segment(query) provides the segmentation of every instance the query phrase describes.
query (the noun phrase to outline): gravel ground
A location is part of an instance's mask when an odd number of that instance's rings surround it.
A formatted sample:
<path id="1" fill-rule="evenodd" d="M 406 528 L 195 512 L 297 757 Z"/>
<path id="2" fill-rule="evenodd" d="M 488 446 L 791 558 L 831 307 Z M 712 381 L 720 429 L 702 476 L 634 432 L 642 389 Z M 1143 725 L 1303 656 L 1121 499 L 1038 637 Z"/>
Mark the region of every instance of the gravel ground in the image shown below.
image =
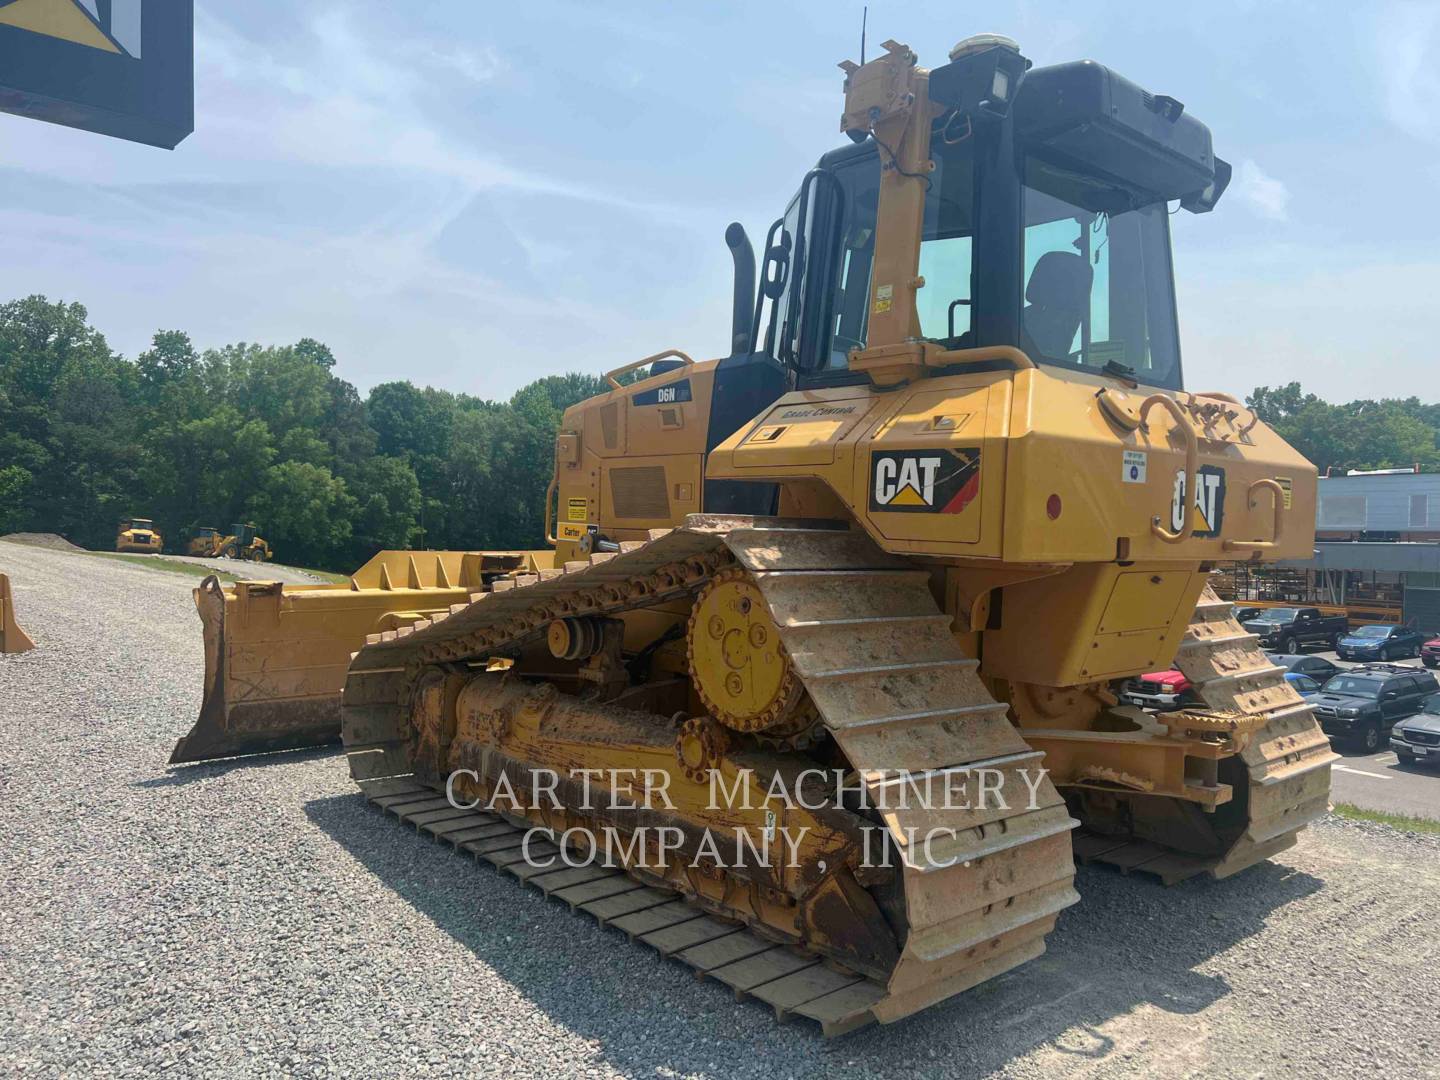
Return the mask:
<path id="1" fill-rule="evenodd" d="M 1433 928 L 1440 885 L 1440 840 L 1332 819 L 1307 832 L 1295 849 L 1228 882 L 1193 882 L 1171 889 L 1095 867 L 1078 873 L 1083 903 L 1065 913 L 1042 959 L 903 1023 L 826 1043 L 810 1025 L 777 1026 L 770 1014 L 542 898 L 510 879 L 417 838 L 363 805 L 333 750 L 167 770 L 164 759 L 198 709 L 202 649 L 187 579 L 138 567 L 0 542 L 0 568 L 13 575 L 19 616 L 39 648 L 0 660 L 0 873 L 7 887 L 0 908 L 0 1068 L 9 1073 L 138 1076 L 169 1068 L 174 1074 L 601 1076 L 1194 1076 L 1219 1077 L 1440 1076 L 1433 1011 L 1440 998 L 1440 937 Z"/>
<path id="2" fill-rule="evenodd" d="M 86 550 L 59 535 L 52 533 L 22 533 L 7 534 L 0 538 L 0 542 L 8 542 L 48 548 L 56 550 L 79 551 Z"/>
<path id="3" fill-rule="evenodd" d="M 237 559 L 211 558 L 168 554 L 154 555 L 135 553 L 139 558 L 153 558 L 199 566 L 230 574 L 235 577 L 250 580 L 281 581 L 290 584 L 331 584 L 327 578 L 308 570 L 271 562 L 255 563 Z"/>

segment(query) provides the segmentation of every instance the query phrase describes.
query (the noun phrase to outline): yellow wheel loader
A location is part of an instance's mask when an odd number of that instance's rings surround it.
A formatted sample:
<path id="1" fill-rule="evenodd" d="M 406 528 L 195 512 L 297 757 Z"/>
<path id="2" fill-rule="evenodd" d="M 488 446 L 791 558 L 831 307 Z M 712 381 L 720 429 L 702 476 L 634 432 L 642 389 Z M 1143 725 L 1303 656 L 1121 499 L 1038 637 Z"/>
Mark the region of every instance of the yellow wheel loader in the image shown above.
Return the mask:
<path id="1" fill-rule="evenodd" d="M 214 554 L 227 558 L 261 562 L 268 561 L 273 558 L 273 553 L 267 541 L 259 537 L 253 524 L 236 523 L 231 525 L 229 534 L 222 537 L 216 537 Z"/>
<path id="2" fill-rule="evenodd" d="M 141 518 L 124 518 L 118 524 L 115 545 L 116 552 L 160 553 L 163 549 L 163 537 L 154 527 L 153 520 Z"/>
<path id="3" fill-rule="evenodd" d="M 1212 210 L 1231 175 L 1192 112 L 1092 61 L 1034 68 L 1009 40 L 969 38 L 930 71 L 893 40 L 877 60 L 845 64 L 844 147 L 823 155 L 765 238 L 758 289 L 751 247 L 737 224 L 726 235 L 737 267 L 730 355 L 700 362 L 674 348 L 609 373 L 610 391 L 564 414 L 546 508 L 552 552 L 383 554 L 341 589 L 207 582 L 198 592 L 208 664 L 204 712 L 173 761 L 343 737 L 352 775 L 374 804 L 776 1009 L 817 1020 L 828 1034 L 904 1017 L 1035 957 L 1074 893 L 1074 858 L 1097 859 L 1173 882 L 1204 872 L 1222 878 L 1282 850 L 1328 805 L 1330 750 L 1310 711 L 1206 584 L 1218 561 L 1306 557 L 1315 521 L 1316 471 L 1231 395 L 1183 389 L 1168 223 L 1170 212 Z M 1174 664 L 1194 683 L 1200 705 L 1160 716 L 1119 703 L 1119 681 Z"/>

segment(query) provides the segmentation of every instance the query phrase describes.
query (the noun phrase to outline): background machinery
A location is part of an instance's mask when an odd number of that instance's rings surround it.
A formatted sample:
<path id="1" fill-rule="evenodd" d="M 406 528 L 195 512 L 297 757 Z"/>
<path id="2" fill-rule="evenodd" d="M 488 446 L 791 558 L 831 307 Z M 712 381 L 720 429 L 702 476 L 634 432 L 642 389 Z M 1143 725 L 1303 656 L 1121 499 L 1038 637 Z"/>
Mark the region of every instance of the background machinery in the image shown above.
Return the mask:
<path id="1" fill-rule="evenodd" d="M 116 552 L 160 553 L 163 549 L 163 537 L 155 528 L 152 520 L 141 518 L 125 518 L 118 523 L 115 547 Z"/>
<path id="2" fill-rule="evenodd" d="M 252 524 L 236 523 L 230 526 L 229 532 L 226 536 L 218 538 L 215 553 L 226 558 L 241 559 L 257 562 L 270 561 L 273 557 L 273 553 L 267 541 L 257 535 L 256 527 Z"/>
<path id="3" fill-rule="evenodd" d="M 553 552 L 382 554 L 342 588 L 291 589 L 275 583 L 204 584 L 196 594 L 206 632 L 207 688 L 201 718 L 172 761 L 318 741 L 342 726 L 352 774 L 377 804 L 568 899 L 742 991 L 835 1030 L 903 1017 L 1038 955 L 1058 913 L 1075 900 L 1072 851 L 1176 881 L 1200 872 L 1225 877 L 1293 843 L 1295 831 L 1326 809 L 1332 753 L 1304 703 L 1206 584 L 1219 560 L 1304 557 L 1313 540 L 1315 470 L 1230 395 L 1182 390 L 1167 208 L 1210 211 L 1230 178 L 1205 128 L 1173 98 L 1150 93 L 1091 61 L 1035 68 L 1003 37 L 962 41 L 946 65 L 924 71 L 908 47 L 889 41 L 881 58 L 845 67 L 844 147 L 824 155 L 766 236 L 757 291 L 751 247 L 739 225 L 726 234 L 737 267 L 731 354 L 701 363 L 673 349 L 609 373 L 612 390 L 565 413 L 546 507 Z M 669 859 L 621 858 L 633 880 L 574 883 L 521 863 L 517 819 L 569 836 L 677 825 L 686 841 Z M 662 779 L 674 805 L 659 809 L 639 798 L 603 810 L 567 781 L 552 804 L 514 807 L 505 822 L 454 809 L 440 790 L 482 799 L 574 767 L 647 773 L 634 798 Z M 1187 676 L 1200 704 L 1161 716 L 1118 702 L 1120 680 L 1173 665 Z M 792 861 L 759 867 L 704 853 L 705 835 L 766 839 L 777 830 L 805 836 Z M 988 775 L 1026 796 L 1000 804 L 934 798 Z M 789 807 L 766 795 L 768 781 L 803 779 L 817 800 Z M 715 777 L 758 796 L 741 810 L 710 798 Z M 896 808 L 887 797 L 920 784 L 929 796 Z"/>
<path id="4" fill-rule="evenodd" d="M 197 527 L 187 541 L 187 554 L 202 557 L 222 557 L 260 562 L 268 561 L 273 558 L 273 552 L 267 541 L 257 535 L 256 526 L 252 524 L 234 523 L 225 534 L 210 526 Z"/>
<path id="5" fill-rule="evenodd" d="M 196 526 L 186 539 L 186 554 L 191 556 L 206 557 L 214 555 L 217 550 L 217 544 L 223 537 L 214 526 Z"/>

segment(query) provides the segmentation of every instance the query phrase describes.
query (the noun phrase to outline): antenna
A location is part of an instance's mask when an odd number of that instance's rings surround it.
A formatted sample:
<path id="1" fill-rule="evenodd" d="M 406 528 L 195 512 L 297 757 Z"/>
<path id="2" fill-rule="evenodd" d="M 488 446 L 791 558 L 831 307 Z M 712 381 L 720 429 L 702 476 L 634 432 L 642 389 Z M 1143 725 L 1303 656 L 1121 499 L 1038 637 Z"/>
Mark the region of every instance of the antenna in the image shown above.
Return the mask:
<path id="1" fill-rule="evenodd" d="M 865 62 L 866 42 L 866 33 L 868 18 L 868 5 L 862 6 L 862 31 L 860 49 L 860 64 L 863 66 Z"/>

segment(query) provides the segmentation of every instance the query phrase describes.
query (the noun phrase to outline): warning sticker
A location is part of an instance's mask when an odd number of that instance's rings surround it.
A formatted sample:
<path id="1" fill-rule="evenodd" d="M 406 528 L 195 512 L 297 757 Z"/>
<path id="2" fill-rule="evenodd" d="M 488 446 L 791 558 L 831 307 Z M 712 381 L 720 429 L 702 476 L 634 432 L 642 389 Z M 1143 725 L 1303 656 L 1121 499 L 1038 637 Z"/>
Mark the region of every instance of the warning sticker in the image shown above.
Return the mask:
<path id="1" fill-rule="evenodd" d="M 891 311 L 893 300 L 893 285 L 886 284 L 877 286 L 872 310 L 872 314 L 881 314 Z"/>
<path id="2" fill-rule="evenodd" d="M 1146 483 L 1148 454 L 1142 451 L 1124 450 L 1123 454 L 1122 469 L 1122 481 L 1128 483 Z"/>
<path id="3" fill-rule="evenodd" d="M 586 522 L 588 514 L 588 500 L 584 498 L 572 498 L 567 501 L 567 520 L 574 522 Z"/>
<path id="4" fill-rule="evenodd" d="M 1292 508 L 1293 490 L 1293 483 L 1292 478 L 1282 477 L 1275 478 L 1283 491 L 1283 503 L 1284 509 L 1288 510 Z"/>

